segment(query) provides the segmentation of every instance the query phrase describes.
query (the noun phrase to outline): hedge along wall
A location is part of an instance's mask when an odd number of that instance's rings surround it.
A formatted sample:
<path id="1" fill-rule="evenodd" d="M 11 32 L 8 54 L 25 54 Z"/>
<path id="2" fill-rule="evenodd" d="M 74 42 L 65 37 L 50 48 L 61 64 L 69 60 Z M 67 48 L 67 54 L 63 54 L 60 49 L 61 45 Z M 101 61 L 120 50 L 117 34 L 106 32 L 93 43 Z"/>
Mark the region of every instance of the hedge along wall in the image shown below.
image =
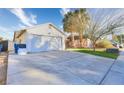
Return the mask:
<path id="1" fill-rule="evenodd" d="M 7 75 L 8 61 L 8 53 L 0 53 L 0 83 L 1 85 L 6 84 L 7 79 Z"/>

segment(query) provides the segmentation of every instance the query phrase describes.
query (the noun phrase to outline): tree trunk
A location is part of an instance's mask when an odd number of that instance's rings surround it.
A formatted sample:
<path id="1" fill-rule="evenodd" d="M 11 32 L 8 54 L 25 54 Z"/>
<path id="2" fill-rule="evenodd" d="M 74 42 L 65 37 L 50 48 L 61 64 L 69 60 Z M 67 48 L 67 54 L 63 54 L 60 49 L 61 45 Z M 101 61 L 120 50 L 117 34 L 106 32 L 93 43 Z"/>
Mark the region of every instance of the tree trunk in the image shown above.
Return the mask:
<path id="1" fill-rule="evenodd" d="M 82 32 L 79 33 L 80 39 L 80 45 L 81 49 L 83 47 L 82 43 L 83 45 L 83 36 Z"/>
<path id="2" fill-rule="evenodd" d="M 95 47 L 96 43 L 97 42 L 93 42 L 92 44 L 94 53 L 96 50 L 96 45 Z"/>
<path id="3" fill-rule="evenodd" d="M 94 45 L 93 48 L 94 53 L 96 50 L 94 49 L 96 49 Z"/>
<path id="4" fill-rule="evenodd" d="M 112 40 L 114 40 L 114 32 L 110 33 L 112 34 Z"/>
<path id="5" fill-rule="evenodd" d="M 71 35 L 71 44 L 73 45 L 70 45 L 74 48 L 75 47 L 74 42 L 74 36 L 72 32 Z"/>

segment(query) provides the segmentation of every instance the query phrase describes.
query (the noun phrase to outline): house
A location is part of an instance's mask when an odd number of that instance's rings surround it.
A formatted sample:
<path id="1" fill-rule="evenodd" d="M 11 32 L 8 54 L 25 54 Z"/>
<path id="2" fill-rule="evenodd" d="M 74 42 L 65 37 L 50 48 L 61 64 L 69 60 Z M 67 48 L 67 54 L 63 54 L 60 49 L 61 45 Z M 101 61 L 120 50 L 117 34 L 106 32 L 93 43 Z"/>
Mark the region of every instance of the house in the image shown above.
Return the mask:
<path id="1" fill-rule="evenodd" d="M 119 34 L 111 34 L 106 37 L 112 44 L 114 47 L 120 48 L 124 48 L 124 34 L 117 33 Z"/>
<path id="2" fill-rule="evenodd" d="M 73 47 L 72 44 L 72 39 L 71 35 L 67 35 L 69 36 L 66 38 L 66 48 L 72 48 L 72 47 L 76 48 L 80 48 L 81 47 L 79 34 L 77 33 L 73 33 L 74 39 L 73 43 L 74 45 Z M 92 46 L 90 39 L 89 39 L 85 37 L 83 37 L 82 42 L 82 47 L 87 48 L 93 47 Z"/>
<path id="3" fill-rule="evenodd" d="M 124 48 L 124 34 L 119 34 L 121 35 L 117 35 L 118 40 L 120 44 L 120 48 Z"/>
<path id="4" fill-rule="evenodd" d="M 55 26 L 51 23 L 46 23 L 44 24 L 38 25 L 24 29 L 21 30 L 14 33 L 14 37 L 13 41 L 17 44 L 26 44 L 26 48 L 27 52 L 39 52 L 44 51 L 59 50 L 64 50 L 65 48 L 65 36 L 64 32 L 61 31 Z"/>
<path id="5" fill-rule="evenodd" d="M 0 51 L 3 52 L 10 52 L 14 50 L 13 41 L 7 40 L 1 40 L 0 43 Z"/>

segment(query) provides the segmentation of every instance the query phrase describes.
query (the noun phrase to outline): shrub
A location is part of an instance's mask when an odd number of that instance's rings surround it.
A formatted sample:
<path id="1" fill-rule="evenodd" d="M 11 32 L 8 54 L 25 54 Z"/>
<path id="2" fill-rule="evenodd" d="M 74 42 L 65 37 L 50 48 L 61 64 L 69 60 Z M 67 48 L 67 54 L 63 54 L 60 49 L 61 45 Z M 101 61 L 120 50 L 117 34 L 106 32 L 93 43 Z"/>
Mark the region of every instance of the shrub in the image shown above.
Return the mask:
<path id="1" fill-rule="evenodd" d="M 101 39 L 103 40 L 99 40 L 96 45 L 97 48 L 113 48 L 114 47 L 110 41 L 105 39 Z"/>
<path id="2" fill-rule="evenodd" d="M 119 53 L 119 49 L 115 48 L 107 48 L 106 51 L 108 53 L 114 53 L 118 54 Z"/>

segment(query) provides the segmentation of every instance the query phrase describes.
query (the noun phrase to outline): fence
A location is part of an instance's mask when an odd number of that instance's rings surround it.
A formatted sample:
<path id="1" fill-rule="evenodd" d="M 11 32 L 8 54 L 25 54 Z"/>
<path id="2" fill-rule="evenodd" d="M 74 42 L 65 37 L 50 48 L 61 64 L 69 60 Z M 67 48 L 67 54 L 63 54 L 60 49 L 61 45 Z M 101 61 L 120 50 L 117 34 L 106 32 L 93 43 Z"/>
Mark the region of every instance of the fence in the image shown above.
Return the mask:
<path id="1" fill-rule="evenodd" d="M 8 53 L 0 53 L 0 85 L 2 85 L 6 84 L 7 78 L 7 74 L 8 60 Z"/>

